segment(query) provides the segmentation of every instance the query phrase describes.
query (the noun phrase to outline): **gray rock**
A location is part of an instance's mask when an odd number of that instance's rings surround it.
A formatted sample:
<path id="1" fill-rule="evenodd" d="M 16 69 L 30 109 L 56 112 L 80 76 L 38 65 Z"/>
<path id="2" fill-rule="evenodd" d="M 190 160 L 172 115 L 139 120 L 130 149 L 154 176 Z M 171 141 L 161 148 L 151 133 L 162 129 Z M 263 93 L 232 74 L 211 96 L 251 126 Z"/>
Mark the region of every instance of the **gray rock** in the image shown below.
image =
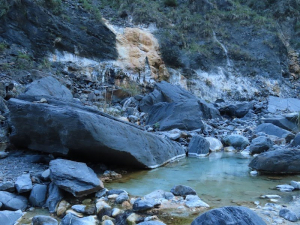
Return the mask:
<path id="1" fill-rule="evenodd" d="M 30 176 L 30 174 L 24 174 L 20 176 L 19 176 L 16 181 L 15 183 L 15 187 L 18 193 L 20 193 L 29 192 L 32 188 L 33 187 L 32 182 Z"/>
<path id="2" fill-rule="evenodd" d="M 299 112 L 300 110 L 300 100 L 295 98 L 285 98 L 287 99 L 271 96 L 270 96 L 268 100 L 268 111 L 272 113 L 274 113 L 278 111 L 282 111 Z"/>
<path id="3" fill-rule="evenodd" d="M 81 213 L 85 213 L 85 210 L 86 206 L 84 205 L 73 205 L 71 208 L 75 211 Z"/>
<path id="4" fill-rule="evenodd" d="M 48 195 L 45 206 L 48 208 L 50 213 L 52 213 L 56 212 L 56 207 L 59 202 L 63 199 L 63 194 L 61 190 L 59 189 L 57 185 L 52 182 L 51 182 L 48 189 Z"/>
<path id="5" fill-rule="evenodd" d="M 176 196 L 183 196 L 192 195 L 196 195 L 196 191 L 190 187 L 182 185 L 176 185 L 178 186 L 174 186 L 171 190 L 171 194 L 172 193 Z"/>
<path id="6" fill-rule="evenodd" d="M 170 200 L 174 198 L 175 197 L 173 193 L 169 192 L 165 192 L 164 195 L 165 193 L 165 199 Z"/>
<path id="7" fill-rule="evenodd" d="M 204 207 L 211 207 L 208 204 L 203 201 L 196 195 L 187 195 L 185 201 L 186 199 L 186 201 L 185 205 L 189 208 Z"/>
<path id="8" fill-rule="evenodd" d="M 211 137 L 205 137 L 205 138 L 210 144 L 209 149 L 214 152 L 215 151 L 220 151 L 223 147 L 223 145 L 221 141 L 215 138 Z"/>
<path id="9" fill-rule="evenodd" d="M 259 154 L 263 152 L 268 151 L 273 146 L 273 142 L 268 138 L 264 136 L 260 136 L 252 140 L 250 147 L 250 153 L 253 154 Z"/>
<path id="10" fill-rule="evenodd" d="M 290 185 L 291 183 L 291 187 L 292 185 L 296 190 L 300 190 L 300 182 L 295 181 L 291 181 Z"/>
<path id="11" fill-rule="evenodd" d="M 128 193 L 124 190 L 120 189 L 112 189 L 106 192 L 108 193 L 105 193 L 109 196 L 110 195 L 117 194 L 118 195 L 125 192 Z"/>
<path id="12" fill-rule="evenodd" d="M 300 132 L 298 133 L 297 133 L 292 143 L 292 146 L 299 146 L 300 144 Z"/>
<path id="13" fill-rule="evenodd" d="M 0 191 L 0 202 L 2 202 L 2 209 L 13 210 L 20 210 L 24 211 L 27 207 L 28 203 L 27 198 L 23 196 L 19 196 L 8 192 L 2 191 Z"/>
<path id="14" fill-rule="evenodd" d="M 0 211 L 0 223 L 3 225 L 15 225 L 17 221 L 17 220 L 21 218 L 23 214 L 21 210 L 13 211 L 8 211 L 4 210 L 6 211 Z"/>
<path id="15" fill-rule="evenodd" d="M 286 117 L 282 116 L 276 116 L 278 117 L 266 118 L 262 119 L 263 123 L 270 123 L 275 125 L 283 129 L 293 132 L 295 132 L 299 131 L 299 128 L 297 124 L 297 121 L 292 121 L 287 119 Z"/>
<path id="16" fill-rule="evenodd" d="M 245 116 L 252 108 L 253 110 L 254 103 L 252 102 L 241 102 L 243 103 L 233 104 L 229 105 L 221 108 L 220 111 L 221 114 L 228 115 L 228 116 L 241 118 Z"/>
<path id="17" fill-rule="evenodd" d="M 0 183 L 0 191 L 14 192 L 15 190 L 15 184 L 13 182 L 7 181 L 9 182 L 4 182 Z"/>
<path id="18" fill-rule="evenodd" d="M 277 137 L 286 139 L 287 142 L 290 142 L 294 137 L 294 135 L 290 132 L 279 127 L 270 123 L 263 123 L 256 127 L 255 132 L 256 134 L 260 132 L 267 133 L 265 134 L 272 135 L 277 136 Z"/>
<path id="19" fill-rule="evenodd" d="M 60 225 L 71 225 L 69 224 L 76 225 L 96 225 L 98 224 L 97 221 L 94 216 L 90 216 L 81 218 L 77 217 L 74 215 L 70 213 L 69 213 L 65 216 L 64 216 L 60 223 Z"/>
<path id="20" fill-rule="evenodd" d="M 255 170 L 266 173 L 286 174 L 291 173 L 300 173 L 300 169 L 299 165 L 300 161 L 300 151 L 298 150 L 275 150 L 273 151 L 265 152 L 260 154 L 257 156 L 250 162 L 249 167 L 250 167 Z"/>
<path id="21" fill-rule="evenodd" d="M 207 155 L 209 152 L 210 143 L 203 137 L 199 135 L 195 135 L 197 136 L 193 136 L 189 144 L 188 149 L 188 155 L 191 156 L 197 156 L 195 157 L 202 155 Z"/>
<path id="22" fill-rule="evenodd" d="M 34 99 L 27 97 L 23 97 L 30 101 L 14 99 L 10 99 L 8 104 L 10 109 L 11 121 L 14 128 L 10 138 L 11 141 L 15 146 L 53 153 L 66 154 L 82 154 L 87 158 L 117 164 L 126 164 L 133 167 L 146 168 L 154 168 L 160 166 L 177 157 L 181 157 L 185 155 L 184 149 L 180 145 L 151 133 L 142 130 L 131 124 L 119 121 L 110 116 L 95 110 L 68 102 L 63 102 L 53 99 L 47 99 L 49 104 L 38 104 L 30 102 Z M 127 144 L 129 140 L 136 140 Z M 30 130 L 30 136 L 28 136 L 28 130 Z"/>
<path id="23" fill-rule="evenodd" d="M 32 219 L 32 225 L 58 225 L 58 221 L 52 217 L 48 216 L 38 215 L 39 216 L 34 216 Z"/>
<path id="24" fill-rule="evenodd" d="M 138 199 L 134 202 L 133 207 L 133 211 L 138 211 L 136 212 L 144 211 L 154 208 L 154 203 L 153 201 Z"/>
<path id="25" fill-rule="evenodd" d="M 96 193 L 95 196 L 96 198 L 100 198 L 106 195 L 108 191 L 109 190 L 105 188 L 101 190 Z"/>
<path id="26" fill-rule="evenodd" d="M 68 89 L 58 81 L 58 80 L 51 76 L 49 76 L 35 81 L 28 85 L 25 92 L 26 95 L 39 96 L 52 96 L 62 100 L 72 100 L 73 96 L 70 90 Z"/>
<path id="27" fill-rule="evenodd" d="M 276 188 L 282 192 L 292 192 L 295 188 L 293 186 L 286 184 L 282 185 L 277 185 Z"/>
<path id="28" fill-rule="evenodd" d="M 122 204 L 123 202 L 128 200 L 129 198 L 128 194 L 124 192 L 122 193 L 116 198 L 115 202 L 118 204 Z"/>
<path id="29" fill-rule="evenodd" d="M 137 224 L 139 225 L 166 225 L 166 224 L 160 221 L 147 221 L 143 222 Z"/>
<path id="30" fill-rule="evenodd" d="M 299 219 L 296 214 L 288 209 L 281 209 L 279 212 L 279 216 L 289 221 L 293 222 L 297 222 Z"/>
<path id="31" fill-rule="evenodd" d="M 191 224 L 192 225 L 246 225 L 266 225 L 266 223 L 255 213 L 251 210 L 245 207 L 237 206 L 231 206 L 227 207 L 217 208 L 204 213 L 195 219 Z"/>
<path id="32" fill-rule="evenodd" d="M 71 193 L 76 197 L 81 197 L 98 191 L 103 188 L 104 188 L 102 183 L 92 169 L 88 168 L 85 163 L 76 162 L 69 160 L 57 159 L 50 162 L 51 180 L 60 188 Z"/>
<path id="33" fill-rule="evenodd" d="M 41 207 L 45 204 L 46 200 L 47 190 L 47 185 L 39 184 L 35 184 L 32 189 L 29 197 L 29 201 L 31 205 L 37 207 Z"/>
<path id="34" fill-rule="evenodd" d="M 46 181 L 50 180 L 50 169 L 48 169 L 44 171 L 41 175 L 41 177 L 44 178 L 42 179 Z"/>
<path id="35" fill-rule="evenodd" d="M 246 148 L 250 143 L 248 139 L 245 137 L 241 135 L 229 135 L 225 137 L 224 136 L 223 143 L 227 146 L 232 146 L 236 149 L 237 149 L 241 150 Z"/>

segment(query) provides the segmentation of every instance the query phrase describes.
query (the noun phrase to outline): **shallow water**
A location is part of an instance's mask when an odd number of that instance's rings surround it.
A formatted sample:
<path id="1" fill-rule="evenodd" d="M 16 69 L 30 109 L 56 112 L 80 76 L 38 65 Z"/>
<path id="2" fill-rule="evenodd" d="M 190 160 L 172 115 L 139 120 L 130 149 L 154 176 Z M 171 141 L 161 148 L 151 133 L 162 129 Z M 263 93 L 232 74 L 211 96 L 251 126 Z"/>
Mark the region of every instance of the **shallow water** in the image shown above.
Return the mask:
<path id="1" fill-rule="evenodd" d="M 186 158 L 169 164 L 163 167 L 151 170 L 131 172 L 123 176 L 123 178 L 114 183 L 110 183 L 105 185 L 109 189 L 113 188 L 124 189 L 130 194 L 136 196 L 143 196 L 155 190 L 160 189 L 168 192 L 175 185 L 181 184 L 189 186 L 195 189 L 200 198 L 206 202 L 212 207 L 219 207 L 227 205 L 244 205 L 254 207 L 253 201 L 260 201 L 263 205 L 266 201 L 259 198 L 261 195 L 272 194 L 277 194 L 283 197 L 278 203 L 285 203 L 291 200 L 293 195 L 299 195 L 299 192 L 283 193 L 275 189 L 276 185 L 288 183 L 292 180 L 300 180 L 300 175 L 290 176 L 261 176 L 252 177 L 249 173 L 250 171 L 248 165 L 251 159 L 237 153 L 212 153 L 209 157 L 203 158 Z"/>

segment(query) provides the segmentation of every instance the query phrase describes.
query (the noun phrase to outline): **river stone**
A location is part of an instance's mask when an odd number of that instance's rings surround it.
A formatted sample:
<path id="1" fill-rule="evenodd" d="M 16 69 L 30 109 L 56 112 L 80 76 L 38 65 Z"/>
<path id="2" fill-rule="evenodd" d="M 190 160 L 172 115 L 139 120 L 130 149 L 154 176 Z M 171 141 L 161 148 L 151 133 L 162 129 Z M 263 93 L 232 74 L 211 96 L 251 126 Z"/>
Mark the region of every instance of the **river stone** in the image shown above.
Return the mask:
<path id="1" fill-rule="evenodd" d="M 292 146 L 299 146 L 300 144 L 300 132 L 298 133 L 297 134 L 294 139 L 292 143 Z"/>
<path id="2" fill-rule="evenodd" d="M 86 164 L 69 160 L 61 159 L 57 159 L 50 162 L 51 180 L 60 188 L 71 193 L 76 197 L 81 197 L 98 191 L 104 188 L 102 183 L 93 170 L 89 168 Z"/>
<path id="3" fill-rule="evenodd" d="M 222 150 L 223 146 L 222 142 L 219 140 L 215 138 L 211 137 L 205 137 L 205 139 L 209 142 L 210 146 L 209 144 L 209 150 L 212 151 L 218 151 Z"/>
<path id="4" fill-rule="evenodd" d="M 28 85 L 25 91 L 26 96 L 27 95 L 38 96 L 52 96 L 62 100 L 72 100 L 73 96 L 70 90 L 60 83 L 58 80 L 51 76 L 48 76 L 35 81 L 34 81 Z"/>
<path id="5" fill-rule="evenodd" d="M 115 201 L 117 204 L 122 204 L 123 202 L 128 200 L 129 198 L 128 193 L 124 192 L 120 194 L 119 194 Z"/>
<path id="6" fill-rule="evenodd" d="M 255 170 L 262 172 L 269 173 L 283 174 L 296 173 L 300 173 L 300 166 L 299 168 L 300 161 L 300 151 L 298 150 L 276 150 L 272 151 L 266 152 L 260 154 L 257 156 L 250 162 L 249 167 L 250 167 Z"/>
<path id="7" fill-rule="evenodd" d="M 62 190 L 59 189 L 57 185 L 53 182 L 51 182 L 48 189 L 48 198 L 47 198 L 45 206 L 48 208 L 50 213 L 54 213 L 56 211 L 56 207 L 59 202 L 63 199 L 63 195 Z"/>
<path id="8" fill-rule="evenodd" d="M 256 127 L 255 132 L 256 134 L 260 132 L 261 132 L 265 133 L 269 135 L 273 135 L 279 137 L 279 138 L 283 138 L 288 142 L 289 142 L 294 138 L 294 134 L 273 124 L 269 123 L 263 123 Z"/>
<path id="9" fill-rule="evenodd" d="M 18 219 L 19 220 L 22 216 L 23 214 L 21 210 L 14 211 L 10 211 L 4 210 L 5 211 L 0 211 L 0 221 L 1 225 L 15 225 Z"/>
<path id="10" fill-rule="evenodd" d="M 195 219 L 191 224 L 192 225 L 245 225 L 266 225 L 266 224 L 256 213 L 249 209 L 245 207 L 239 206 L 229 206 L 227 207 L 217 208 L 204 213 Z"/>
<path id="11" fill-rule="evenodd" d="M 50 169 L 48 169 L 44 171 L 41 175 L 42 179 L 46 181 L 50 180 Z"/>
<path id="12" fill-rule="evenodd" d="M 292 186 L 296 189 L 294 190 L 300 190 L 300 182 L 295 181 L 291 181 L 290 184 Z"/>
<path id="13" fill-rule="evenodd" d="M 171 192 L 176 196 L 183 196 L 192 195 L 196 195 L 196 191 L 190 187 L 182 185 L 178 185 L 174 186 L 171 190 Z"/>
<path id="14" fill-rule="evenodd" d="M 282 192 L 291 192 L 295 189 L 292 185 L 284 184 L 282 185 L 277 185 L 276 188 Z"/>
<path id="15" fill-rule="evenodd" d="M 289 221 L 293 222 L 297 222 L 299 219 L 296 214 L 288 209 L 281 209 L 279 212 L 279 216 Z"/>
<path id="16" fill-rule="evenodd" d="M 239 149 L 240 150 L 244 149 L 250 144 L 249 140 L 245 137 L 241 135 L 229 135 L 225 137 L 224 137 L 223 141 L 226 146 L 231 146 L 235 148 L 235 149 Z"/>
<path id="17" fill-rule="evenodd" d="M 32 206 L 42 207 L 45 203 L 46 201 L 47 189 L 47 185 L 41 184 L 35 184 L 32 189 L 29 197 L 29 201 Z"/>
<path id="18" fill-rule="evenodd" d="M 80 218 L 70 213 L 69 213 L 64 216 L 60 223 L 60 225 L 71 225 L 69 224 L 76 225 L 97 225 L 98 223 L 96 219 L 95 220 L 95 216 L 91 216 Z"/>
<path id="19" fill-rule="evenodd" d="M 58 224 L 57 220 L 52 217 L 48 216 L 38 215 L 39 216 L 34 216 L 32 219 L 32 225 L 58 225 Z"/>
<path id="20" fill-rule="evenodd" d="M 268 137 L 262 136 L 260 136 L 254 139 L 253 139 L 250 145 L 250 153 L 253 154 L 259 154 L 263 152 L 268 151 L 273 146 L 273 142 Z"/>
<path id="21" fill-rule="evenodd" d="M 32 187 L 32 182 L 30 176 L 30 174 L 24 174 L 20 176 L 19 176 L 16 181 L 15 183 L 15 187 L 18 193 L 21 193 L 28 192 L 32 189 L 33 185 Z"/>
<path id="22" fill-rule="evenodd" d="M 0 191 L 14 192 L 15 190 L 15 184 L 13 182 L 7 181 L 9 182 L 4 182 L 0 183 Z"/>
<path id="23" fill-rule="evenodd" d="M 199 135 L 194 135 L 196 136 L 193 136 L 189 144 L 188 149 L 188 155 L 191 156 L 197 156 L 195 157 L 202 155 L 207 155 L 209 153 L 209 149 L 210 143 L 203 137 Z"/>
<path id="24" fill-rule="evenodd" d="M 28 203 L 27 198 L 23 196 L 19 196 L 8 192 L 2 191 L 0 191 L 0 201 L 3 205 L 2 204 L 2 209 L 13 210 L 20 210 L 24 211 L 27 207 Z"/>
<path id="25" fill-rule="evenodd" d="M 154 208 L 154 201 L 148 200 L 137 199 L 134 203 L 133 206 L 133 211 L 138 211 L 136 212 L 144 211 Z"/>
<path id="26" fill-rule="evenodd" d="M 108 115 L 93 109 L 68 102 L 64 102 L 49 98 L 47 104 L 39 104 L 31 102 L 36 98 L 26 96 L 22 96 L 24 100 L 16 99 L 11 99 L 8 101 L 13 129 L 10 139 L 15 146 L 53 153 L 57 153 L 66 155 L 71 154 L 80 155 L 98 162 L 101 161 L 107 163 L 122 164 L 126 164 L 132 167 L 147 168 L 155 168 L 164 164 L 175 158 L 184 156 L 186 151 L 178 144 L 148 132 L 146 132 L 134 125 L 120 121 Z M 28 130 L 30 130 L 30 136 L 28 136 Z"/>

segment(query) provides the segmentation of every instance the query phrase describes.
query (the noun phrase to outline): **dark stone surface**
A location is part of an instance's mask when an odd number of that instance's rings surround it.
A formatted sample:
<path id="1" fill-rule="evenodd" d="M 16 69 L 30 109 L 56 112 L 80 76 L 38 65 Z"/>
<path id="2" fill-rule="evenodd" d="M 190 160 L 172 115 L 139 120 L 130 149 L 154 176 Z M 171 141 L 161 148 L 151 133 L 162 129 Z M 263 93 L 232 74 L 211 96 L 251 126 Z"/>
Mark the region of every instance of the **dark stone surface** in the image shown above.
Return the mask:
<path id="1" fill-rule="evenodd" d="M 15 211 L 10 211 L 4 210 L 6 211 L 0 211 L 0 221 L 2 225 L 12 225 L 16 224 L 16 221 L 20 218 L 21 218 L 23 214 L 21 210 Z"/>
<path id="2" fill-rule="evenodd" d="M 266 225 L 266 224 L 256 213 L 249 209 L 245 207 L 239 206 L 227 206 L 229 207 L 225 207 L 214 209 L 204 213 L 198 217 L 193 221 L 191 225 L 245 225 Z"/>
<path id="3" fill-rule="evenodd" d="M 51 173 L 50 177 L 53 182 L 60 188 L 71 193 L 76 197 L 81 197 L 98 191 L 104 187 L 102 183 L 92 169 L 88 168 L 85 163 L 75 162 L 70 160 L 58 159 L 50 161 L 50 169 Z"/>
<path id="4" fill-rule="evenodd" d="M 39 215 L 38 216 L 34 216 L 32 219 L 32 225 L 58 225 L 58 221 L 55 219 L 49 216 L 45 216 Z"/>
<path id="5" fill-rule="evenodd" d="M 296 214 L 288 209 L 281 209 L 279 212 L 279 216 L 289 221 L 293 222 L 297 222 L 299 220 Z"/>
<path id="6" fill-rule="evenodd" d="M 287 142 L 290 142 L 295 136 L 290 132 L 277 126 L 270 123 L 265 123 L 258 125 L 255 130 L 255 133 L 263 132 L 269 135 L 273 135 L 278 137 L 281 138 L 285 138 Z"/>
<path id="7" fill-rule="evenodd" d="M 250 145 L 250 153 L 253 154 L 258 154 L 269 150 L 273 146 L 273 142 L 268 138 L 264 136 L 260 136 L 252 140 L 251 144 Z"/>
<path id="8" fill-rule="evenodd" d="M 242 102 L 244 103 L 232 104 L 227 106 L 220 109 L 220 113 L 223 115 L 227 115 L 231 117 L 236 117 L 241 118 L 245 116 L 252 108 L 253 110 L 254 103 L 252 102 Z"/>
<path id="9" fill-rule="evenodd" d="M 198 156 L 204 154 L 208 154 L 209 152 L 210 143 L 203 137 L 199 135 L 195 135 L 197 136 L 193 136 L 189 144 L 188 149 L 188 155 L 191 156 Z"/>
<path id="10" fill-rule="evenodd" d="M 115 119 L 110 116 L 95 110 L 68 102 L 64 102 L 48 98 L 48 104 L 34 103 L 27 101 L 16 99 L 9 99 L 9 103 L 11 122 L 13 126 L 13 131 L 10 137 L 11 142 L 18 147 L 47 152 L 52 153 L 80 155 L 80 161 L 84 158 L 96 161 L 101 161 L 105 163 L 124 164 L 134 167 L 147 168 L 153 168 L 164 164 L 174 157 L 183 156 L 185 153 L 182 147 L 176 143 L 139 129 L 135 126 Z M 32 101 L 36 98 L 23 97 Z"/>
<path id="11" fill-rule="evenodd" d="M 298 133 L 297 133 L 292 143 L 292 146 L 299 146 L 300 144 L 300 132 Z"/>
<path id="12" fill-rule="evenodd" d="M 117 204 L 121 204 L 125 201 L 129 200 L 129 197 L 127 193 L 124 192 L 122 193 L 117 197 L 115 201 L 116 201 Z"/>
<path id="13" fill-rule="evenodd" d="M 196 191 L 190 187 L 182 185 L 177 185 L 173 187 L 170 192 L 174 194 L 176 196 L 183 196 L 192 195 L 196 195 Z"/>
<path id="14" fill-rule="evenodd" d="M 0 202 L 2 202 L 2 209 L 13 210 L 20 210 L 24 211 L 27 207 L 28 203 L 27 198 L 23 196 L 19 196 L 8 192 L 2 191 L 0 191 Z"/>
<path id="15" fill-rule="evenodd" d="M 297 121 L 294 121 L 294 122 L 287 119 L 286 117 L 282 116 L 276 116 L 278 117 L 264 118 L 262 121 L 265 123 L 270 123 L 275 125 L 281 128 L 292 132 L 296 132 L 299 131 L 299 128 L 297 124 Z"/>
<path id="16" fill-rule="evenodd" d="M 29 201 L 32 206 L 37 207 L 41 207 L 45 204 L 46 200 L 47 192 L 47 185 L 41 184 L 35 184 L 32 189 L 29 197 Z"/>
<path id="17" fill-rule="evenodd" d="M 21 193 L 28 192 L 32 189 L 33 185 L 32 187 L 32 182 L 30 176 L 30 174 L 24 174 L 20 176 L 19 176 L 16 181 L 15 183 L 15 187 L 18 193 Z"/>
<path id="18" fill-rule="evenodd" d="M 96 222 L 94 216 L 90 216 L 81 218 L 77 217 L 74 215 L 70 213 L 69 213 L 65 216 L 64 216 L 60 223 L 60 225 L 71 225 L 69 224 L 76 225 L 87 225 L 96 224 Z"/>
<path id="19" fill-rule="evenodd" d="M 48 195 L 45 206 L 48 208 L 50 213 L 54 213 L 56 209 L 57 204 L 63 199 L 63 195 L 62 190 L 59 189 L 57 185 L 53 182 L 51 182 L 48 187 Z"/>
<path id="20" fill-rule="evenodd" d="M 271 151 L 263 153 L 262 153 L 257 156 L 250 162 L 249 167 L 250 167 L 255 170 L 266 173 L 287 174 L 300 173 L 300 151 L 298 150 L 273 150 L 275 151 Z"/>
<path id="21" fill-rule="evenodd" d="M 241 135 L 229 135 L 223 138 L 223 142 L 225 146 L 232 146 L 237 149 L 241 150 L 246 148 L 250 143 L 248 139 L 245 137 Z"/>
<path id="22" fill-rule="evenodd" d="M 133 211 L 135 211 L 139 212 L 148 210 L 154 208 L 154 203 L 153 201 L 138 199 L 134 202 L 133 207 Z"/>
<path id="23" fill-rule="evenodd" d="M 15 186 L 13 182 L 7 181 L 9 182 L 4 182 L 0 183 L 0 191 L 14 192 L 15 190 Z"/>

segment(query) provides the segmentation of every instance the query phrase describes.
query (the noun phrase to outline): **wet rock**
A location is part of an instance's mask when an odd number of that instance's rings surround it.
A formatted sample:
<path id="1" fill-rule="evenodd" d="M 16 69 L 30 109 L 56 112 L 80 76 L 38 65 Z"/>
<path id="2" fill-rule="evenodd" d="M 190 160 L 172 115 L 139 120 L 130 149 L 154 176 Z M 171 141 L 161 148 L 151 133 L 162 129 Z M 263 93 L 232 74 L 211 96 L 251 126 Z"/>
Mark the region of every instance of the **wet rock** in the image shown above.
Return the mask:
<path id="1" fill-rule="evenodd" d="M 4 182 L 0 183 L 0 191 L 14 192 L 15 190 L 15 184 L 13 182 L 7 181 L 9 182 Z"/>
<path id="2" fill-rule="evenodd" d="M 1 224 L 6 225 L 15 225 L 17 221 L 21 218 L 23 214 L 21 210 L 14 211 L 10 211 L 4 210 L 5 211 L 0 211 L 0 220 Z"/>
<path id="3" fill-rule="evenodd" d="M 70 213 L 63 217 L 63 218 L 60 223 L 60 225 L 68 225 L 72 224 L 85 225 L 97 225 L 98 223 L 98 222 L 94 216 L 90 216 L 81 218 L 77 217 L 74 215 Z"/>
<path id="4" fill-rule="evenodd" d="M 195 157 L 202 155 L 207 155 L 209 152 L 210 143 L 203 137 L 198 135 L 194 136 L 193 136 L 189 144 L 188 149 L 188 155 L 191 156 L 197 156 Z"/>
<path id="5" fill-rule="evenodd" d="M 94 172 L 88 167 L 87 167 L 85 163 L 76 162 L 69 160 L 59 159 L 50 161 L 51 180 L 60 188 L 71 193 L 76 197 L 81 197 L 98 191 L 104 187 L 102 183 Z"/>
<path id="6" fill-rule="evenodd" d="M 277 185 L 276 188 L 282 192 L 292 192 L 295 188 L 293 186 L 286 184 L 282 185 Z"/>
<path id="7" fill-rule="evenodd" d="M 273 142 L 268 138 L 264 136 L 260 136 L 252 140 L 250 147 L 250 152 L 252 155 L 255 154 L 259 154 L 263 152 L 268 151 L 273 146 Z"/>
<path id="8" fill-rule="evenodd" d="M 279 174 L 290 173 L 300 173 L 300 169 L 299 165 L 300 159 L 300 151 L 298 150 L 275 150 L 273 151 L 265 152 L 260 154 L 257 156 L 250 162 L 249 167 L 258 171 L 268 173 L 275 173 Z"/>
<path id="9" fill-rule="evenodd" d="M 298 133 L 297 134 L 294 139 L 292 143 L 292 146 L 299 146 L 300 144 L 300 132 Z"/>
<path id="10" fill-rule="evenodd" d="M 294 187 L 295 190 L 299 190 L 300 188 L 300 182 L 295 181 L 291 181 L 290 185 Z"/>
<path id="11" fill-rule="evenodd" d="M 237 206 L 232 206 L 228 207 L 225 207 L 214 209 L 204 213 L 198 217 L 193 221 L 191 225 L 229 225 L 233 224 L 254 225 L 266 225 L 266 223 L 255 213 L 251 210 L 245 207 Z"/>
<path id="12" fill-rule="evenodd" d="M 196 191 L 190 187 L 182 185 L 176 185 L 178 186 L 174 186 L 171 190 L 171 194 L 172 193 L 176 196 L 183 196 L 192 195 L 196 195 Z"/>
<path id="13" fill-rule="evenodd" d="M 133 211 L 135 211 L 139 212 L 148 210 L 154 208 L 154 203 L 153 201 L 138 199 L 134 202 L 133 207 Z"/>
<path id="14" fill-rule="evenodd" d="M 206 140 L 210 143 L 209 148 L 210 151 L 220 151 L 223 147 L 223 145 L 221 141 L 215 138 L 211 137 L 205 137 Z"/>
<path id="15" fill-rule="evenodd" d="M 118 196 L 115 201 L 117 204 L 121 204 L 125 201 L 129 200 L 129 197 L 127 193 L 125 192 L 124 192 L 119 195 Z"/>
<path id="16" fill-rule="evenodd" d="M 225 137 L 224 137 L 223 141 L 225 145 L 229 146 L 233 146 L 236 149 L 240 149 L 240 150 L 244 149 L 250 144 L 249 140 L 245 137 L 241 135 L 229 135 Z"/>
<path id="17" fill-rule="evenodd" d="M 10 138 L 12 143 L 19 147 L 29 148 L 33 150 L 40 150 L 51 153 L 70 154 L 80 154 L 87 158 L 104 162 L 118 164 L 126 164 L 132 167 L 149 168 L 154 168 L 163 164 L 176 157 L 181 157 L 185 155 L 183 148 L 179 145 L 175 143 L 151 133 L 144 131 L 137 127 L 118 120 L 110 116 L 93 109 L 68 102 L 64 102 L 53 99 L 47 99 L 49 104 L 38 104 L 32 103 L 33 97 L 22 97 L 28 100 L 10 99 L 9 105 L 11 116 L 11 121 L 14 128 Z M 125 144 L 129 140 L 136 140 L 130 144 Z M 30 128 L 30 136 L 27 135 Z"/>
<path id="18" fill-rule="evenodd" d="M 48 208 L 50 213 L 54 213 L 56 209 L 57 204 L 63 199 L 63 195 L 62 191 L 58 188 L 59 187 L 52 182 L 51 182 L 48 188 L 48 195 L 45 206 Z"/>
<path id="19" fill-rule="evenodd" d="M 0 201 L 3 205 L 2 204 L 2 209 L 13 210 L 20 210 L 24 211 L 27 207 L 28 203 L 27 198 L 23 196 L 19 196 L 8 192 L 2 191 L 0 191 Z"/>
<path id="20" fill-rule="evenodd" d="M 281 209 L 279 212 L 279 216 L 289 221 L 293 222 L 297 222 L 299 219 L 296 214 L 288 209 Z"/>
<path id="21" fill-rule="evenodd" d="M 34 216 L 32 219 L 32 225 L 58 225 L 58 221 L 52 217 L 48 216 L 44 216 L 40 215 L 38 216 Z"/>
<path id="22" fill-rule="evenodd" d="M 68 89 L 58 81 L 58 80 L 51 76 L 49 76 L 35 81 L 28 85 L 25 92 L 26 95 L 39 96 L 52 96 L 62 100 L 72 100 L 73 96 L 70 90 Z"/>
<path id="23" fill-rule="evenodd" d="M 185 201 L 186 199 L 186 201 L 185 205 L 189 208 L 202 207 L 211 207 L 208 204 L 203 201 L 196 195 L 187 195 Z"/>
<path id="24" fill-rule="evenodd" d="M 288 142 L 290 142 L 294 137 L 294 135 L 290 132 L 279 127 L 270 123 L 263 123 L 256 127 L 255 132 L 256 134 L 260 132 L 261 132 L 265 133 L 269 135 L 273 135 L 279 137 L 279 138 L 283 138 Z"/>
<path id="25" fill-rule="evenodd" d="M 33 185 L 32 187 L 32 182 L 30 176 L 30 174 L 24 174 L 20 176 L 19 176 L 16 181 L 15 183 L 15 187 L 18 193 L 21 193 L 28 192 L 32 189 Z"/>
<path id="26" fill-rule="evenodd" d="M 46 201 L 47 189 L 47 185 L 39 184 L 35 184 L 32 189 L 29 197 L 29 201 L 32 206 L 42 207 L 45 203 Z"/>
<path id="27" fill-rule="evenodd" d="M 278 111 L 282 111 L 299 112 L 300 110 L 300 100 L 295 98 L 282 98 L 271 96 L 270 96 L 268 100 L 268 111 L 272 113 L 274 113 Z"/>

